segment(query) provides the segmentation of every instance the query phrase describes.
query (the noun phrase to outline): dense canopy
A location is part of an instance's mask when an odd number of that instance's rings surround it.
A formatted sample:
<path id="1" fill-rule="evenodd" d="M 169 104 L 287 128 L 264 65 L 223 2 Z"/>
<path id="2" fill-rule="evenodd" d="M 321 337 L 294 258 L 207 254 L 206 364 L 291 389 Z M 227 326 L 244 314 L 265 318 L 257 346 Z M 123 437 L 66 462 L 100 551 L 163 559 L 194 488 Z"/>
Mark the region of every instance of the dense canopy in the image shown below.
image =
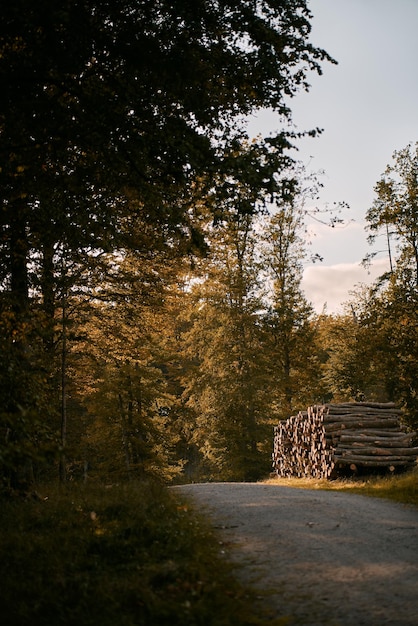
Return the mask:
<path id="1" fill-rule="evenodd" d="M 223 206 L 250 215 L 260 199 L 292 193 L 293 187 L 283 183 L 283 172 L 290 162 L 286 151 L 297 136 L 291 125 L 291 98 L 308 87 L 308 73 L 321 71 L 321 63 L 333 59 L 309 42 L 311 15 L 304 0 L 94 0 L 16 0 L 3 6 L 0 18 L 0 307 L 2 382 L 0 389 L 2 441 L 7 441 L 0 455 L 2 467 L 26 473 L 40 442 L 49 441 L 61 413 L 62 444 L 65 443 L 69 339 L 79 342 L 86 302 L 106 302 L 107 311 L 133 296 L 120 295 L 125 284 L 134 284 L 145 305 L 164 298 L 156 293 L 167 278 L 167 266 L 176 258 L 203 247 L 202 214 L 219 222 Z M 266 106 L 282 115 L 284 129 L 278 129 L 276 136 L 251 142 L 246 132 L 245 117 Z M 132 376 L 142 390 L 157 368 L 151 358 L 144 374 Z M 71 326 L 79 328 L 70 337 Z M 141 326 L 139 318 L 131 326 Z"/>
<path id="2" fill-rule="evenodd" d="M 60 236 L 68 227 L 76 229 L 88 222 L 88 239 L 100 238 L 103 227 L 114 221 L 114 200 L 135 196 L 145 207 L 146 216 L 166 222 L 181 222 L 189 208 L 184 197 L 193 179 L 231 170 L 230 153 L 236 153 L 237 141 L 243 138 L 236 121 L 261 107 L 272 107 L 289 118 L 288 97 L 305 87 L 307 70 L 321 71 L 319 63 L 329 56 L 308 43 L 310 15 L 304 1 L 288 0 L 255 2 L 247 0 L 233 1 L 182 0 L 170 1 L 117 1 L 107 2 L 66 0 L 62 2 L 18 0 L 3 7 L 0 23 L 0 128 L 2 160 L 1 181 L 4 226 L 11 226 L 11 213 L 18 202 L 20 214 L 26 209 L 26 222 L 32 222 L 31 228 L 45 228 L 47 220 Z M 281 161 L 277 159 L 255 182 L 261 188 L 271 185 L 272 174 Z M 284 136 L 274 143 L 280 154 L 286 143 Z M 234 175 L 242 178 L 247 173 L 234 167 Z"/>

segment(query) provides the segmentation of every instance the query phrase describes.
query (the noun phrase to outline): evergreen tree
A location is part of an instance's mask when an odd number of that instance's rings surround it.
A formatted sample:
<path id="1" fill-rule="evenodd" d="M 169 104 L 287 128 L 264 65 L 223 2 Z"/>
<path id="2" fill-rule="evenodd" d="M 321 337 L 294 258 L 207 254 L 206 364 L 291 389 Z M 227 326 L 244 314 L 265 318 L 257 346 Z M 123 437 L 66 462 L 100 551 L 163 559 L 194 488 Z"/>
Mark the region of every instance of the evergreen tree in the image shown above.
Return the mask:
<path id="1" fill-rule="evenodd" d="M 382 230 L 387 238 L 391 269 L 392 272 L 396 263 L 414 273 L 415 285 L 418 285 L 418 142 L 414 147 L 411 143 L 404 150 L 396 151 L 393 156 L 393 163 L 387 166 L 384 174 L 375 186 L 376 198 L 366 217 L 371 234 L 369 238 L 372 243 Z M 392 256 L 395 251 L 391 251 L 391 239 L 395 240 L 397 249 L 397 258 L 393 260 Z"/>
<path id="2" fill-rule="evenodd" d="M 223 479 L 238 480 L 254 479 L 268 470 L 268 461 L 266 455 L 265 406 L 260 327 L 258 317 L 260 310 L 258 275 L 255 258 L 255 236 L 253 230 L 254 217 L 231 213 L 220 228 L 210 229 L 210 255 L 202 264 L 200 278 L 192 288 L 188 313 L 189 329 L 185 337 L 187 352 L 195 366 L 185 373 L 185 397 L 189 408 L 193 409 L 195 416 L 194 440 L 200 450 L 210 476 Z"/>
<path id="3" fill-rule="evenodd" d="M 82 340 L 74 343 L 69 355 L 74 373 L 72 385 L 79 403 L 86 408 L 86 433 L 81 433 L 81 444 L 92 475 L 142 477 L 150 474 L 168 479 L 178 472 L 181 462 L 175 459 L 175 447 L 179 439 L 173 423 L 176 398 L 170 388 L 167 373 L 170 356 L 164 330 L 170 330 L 170 320 L 167 321 L 166 301 L 176 266 L 161 251 L 159 259 L 154 251 L 152 265 L 138 255 L 130 255 L 123 259 L 109 258 L 106 280 L 103 279 L 78 328 Z"/>
<path id="4" fill-rule="evenodd" d="M 338 389 L 347 395 L 345 399 L 360 399 L 380 401 L 392 401 L 402 405 L 408 423 L 416 429 L 417 389 L 415 378 L 418 339 L 417 300 L 414 273 L 404 280 L 395 272 L 388 284 L 378 283 L 359 292 L 351 302 L 352 314 L 337 319 L 328 338 L 330 358 L 326 366 L 326 378 L 334 391 Z"/>
<path id="5" fill-rule="evenodd" d="M 269 357 L 270 389 L 272 401 L 272 413 L 279 419 L 287 418 L 295 411 L 316 400 L 321 397 L 320 372 L 318 360 L 313 308 L 307 301 L 301 287 L 303 260 L 306 255 L 306 249 L 303 237 L 305 218 L 304 207 L 291 202 L 277 207 L 266 221 L 263 236 L 262 263 L 266 273 L 267 280 L 272 286 L 268 297 L 266 312 L 263 319 L 265 334 L 265 350 Z"/>

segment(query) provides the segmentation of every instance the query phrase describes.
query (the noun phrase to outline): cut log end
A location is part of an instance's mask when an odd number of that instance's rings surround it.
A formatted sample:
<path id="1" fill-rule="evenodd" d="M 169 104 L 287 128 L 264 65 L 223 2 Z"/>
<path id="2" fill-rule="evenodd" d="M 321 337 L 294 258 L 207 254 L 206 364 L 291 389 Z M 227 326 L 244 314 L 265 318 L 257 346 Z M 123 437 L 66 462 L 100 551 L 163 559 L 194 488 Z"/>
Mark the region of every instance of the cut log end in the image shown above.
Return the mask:
<path id="1" fill-rule="evenodd" d="M 278 476 L 286 477 L 297 476 L 302 477 L 327 478 L 334 477 L 338 468 L 344 468 L 356 472 L 363 467 L 385 467 L 392 472 L 399 466 L 411 467 L 415 462 L 418 455 L 418 448 L 413 448 L 412 441 L 415 434 L 406 432 L 400 421 L 400 411 L 393 403 L 344 403 L 346 404 L 316 405 L 280 423 L 274 430 L 273 468 Z"/>

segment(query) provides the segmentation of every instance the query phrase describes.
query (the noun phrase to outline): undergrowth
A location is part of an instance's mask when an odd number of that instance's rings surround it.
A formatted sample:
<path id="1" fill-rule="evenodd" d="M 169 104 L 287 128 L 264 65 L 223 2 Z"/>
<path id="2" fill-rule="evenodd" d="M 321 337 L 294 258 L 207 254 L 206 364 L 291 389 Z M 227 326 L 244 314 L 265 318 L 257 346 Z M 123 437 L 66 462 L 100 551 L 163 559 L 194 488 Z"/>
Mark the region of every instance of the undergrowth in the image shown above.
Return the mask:
<path id="1" fill-rule="evenodd" d="M 344 478 L 333 480 L 306 478 L 272 478 L 266 481 L 266 483 L 301 488 L 344 491 L 368 496 L 384 498 L 406 504 L 410 504 L 418 506 L 418 468 L 403 474 L 395 475 L 360 477 L 348 479 Z"/>
<path id="2" fill-rule="evenodd" d="M 108 487 L 72 486 L 64 488 L 51 487 L 27 498 L 6 498 L 0 502 L 0 567 L 1 589 L 0 622 L 6 626 L 47 625 L 62 626 L 233 626 L 257 624 L 261 618 L 253 609 L 251 593 L 236 582 L 231 568 L 220 553 L 220 547 L 207 522 L 166 489 L 152 483 Z"/>
<path id="3" fill-rule="evenodd" d="M 0 572 L 1 582 L 0 623 L 6 626 L 162 626 L 273 626 L 282 623 L 263 613 L 253 591 L 242 586 L 234 575 L 234 570 L 221 553 L 221 546 L 209 522 L 171 491 L 152 482 L 105 487 L 86 485 L 48 486 L 25 498 L 3 497 L 0 502 Z M 386 498 L 418 506 L 418 470 L 397 476 L 317 481 L 313 479 L 272 479 L 266 482 L 300 488 L 337 490 Z"/>

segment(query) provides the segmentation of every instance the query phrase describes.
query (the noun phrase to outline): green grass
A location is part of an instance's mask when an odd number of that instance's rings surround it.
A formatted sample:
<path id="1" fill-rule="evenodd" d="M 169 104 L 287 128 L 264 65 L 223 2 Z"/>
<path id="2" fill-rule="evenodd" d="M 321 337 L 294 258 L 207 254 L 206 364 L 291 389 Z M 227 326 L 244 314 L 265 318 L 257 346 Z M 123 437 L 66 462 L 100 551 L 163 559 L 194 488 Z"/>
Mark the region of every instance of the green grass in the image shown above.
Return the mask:
<path id="1" fill-rule="evenodd" d="M 347 479 L 329 480 L 320 480 L 305 478 L 292 478 L 286 479 L 274 478 L 264 481 L 269 484 L 273 484 L 298 488 L 318 489 L 327 490 L 334 490 L 388 499 L 402 503 L 418 506 L 418 468 L 406 473 L 397 475 L 380 477 L 368 477 Z"/>
<path id="2" fill-rule="evenodd" d="M 219 542 L 206 521 L 168 490 L 152 483 L 115 486 L 111 488 L 72 486 L 63 489 L 44 487 L 38 497 L 7 499 L 0 500 L 0 572 L 1 586 L 0 623 L 6 626 L 72 626 L 166 626 L 235 626 L 261 623 L 262 618 L 254 613 L 251 591 L 240 586 L 234 577 L 232 569 L 221 555 Z"/>

